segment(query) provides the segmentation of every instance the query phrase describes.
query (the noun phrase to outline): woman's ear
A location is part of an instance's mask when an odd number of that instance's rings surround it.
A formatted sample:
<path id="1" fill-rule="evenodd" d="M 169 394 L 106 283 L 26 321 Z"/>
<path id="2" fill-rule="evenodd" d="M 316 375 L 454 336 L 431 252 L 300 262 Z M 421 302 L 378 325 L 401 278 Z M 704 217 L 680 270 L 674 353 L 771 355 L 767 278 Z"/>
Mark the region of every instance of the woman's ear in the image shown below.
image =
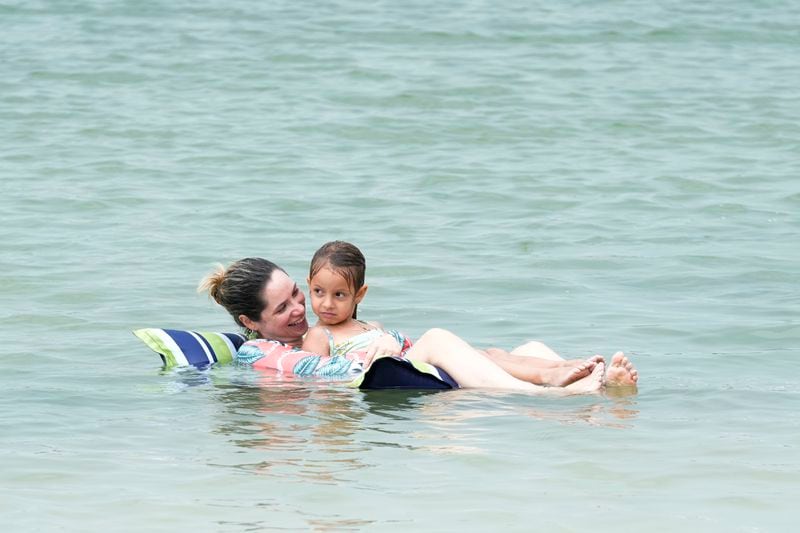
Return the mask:
<path id="1" fill-rule="evenodd" d="M 252 331 L 256 331 L 257 330 L 256 323 L 244 314 L 240 314 L 238 317 L 240 323 L 242 324 L 248 329 Z"/>
<path id="2" fill-rule="evenodd" d="M 355 303 L 357 304 L 361 302 L 367 292 L 368 288 L 368 286 L 367 285 L 363 285 L 357 292 L 355 296 Z"/>

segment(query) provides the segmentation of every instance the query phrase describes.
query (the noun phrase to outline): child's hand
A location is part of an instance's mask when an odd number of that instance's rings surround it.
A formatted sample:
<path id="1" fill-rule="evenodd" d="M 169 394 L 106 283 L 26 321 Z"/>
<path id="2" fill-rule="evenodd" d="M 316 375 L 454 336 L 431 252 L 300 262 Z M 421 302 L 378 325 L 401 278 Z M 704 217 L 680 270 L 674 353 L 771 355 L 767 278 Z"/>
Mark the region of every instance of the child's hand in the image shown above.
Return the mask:
<path id="1" fill-rule="evenodd" d="M 366 350 L 364 356 L 364 367 L 368 368 L 374 359 L 381 357 L 399 355 L 402 348 L 393 335 L 386 333 L 374 341 Z"/>

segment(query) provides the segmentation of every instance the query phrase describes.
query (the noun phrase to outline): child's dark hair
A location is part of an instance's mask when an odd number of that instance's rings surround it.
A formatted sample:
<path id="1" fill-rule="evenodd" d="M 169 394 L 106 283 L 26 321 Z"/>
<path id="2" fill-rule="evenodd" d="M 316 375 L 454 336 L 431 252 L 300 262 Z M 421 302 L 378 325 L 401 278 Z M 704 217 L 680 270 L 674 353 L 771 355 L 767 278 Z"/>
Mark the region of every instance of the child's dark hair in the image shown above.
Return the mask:
<path id="1" fill-rule="evenodd" d="M 364 255 L 355 245 L 342 241 L 332 241 L 325 244 L 316 251 L 311 261 L 309 273 L 309 279 L 313 278 L 322 268 L 327 267 L 344 277 L 352 288 L 354 292 L 358 292 L 364 285 L 365 279 L 366 261 Z M 355 306 L 352 318 L 357 318 L 357 306 Z"/>

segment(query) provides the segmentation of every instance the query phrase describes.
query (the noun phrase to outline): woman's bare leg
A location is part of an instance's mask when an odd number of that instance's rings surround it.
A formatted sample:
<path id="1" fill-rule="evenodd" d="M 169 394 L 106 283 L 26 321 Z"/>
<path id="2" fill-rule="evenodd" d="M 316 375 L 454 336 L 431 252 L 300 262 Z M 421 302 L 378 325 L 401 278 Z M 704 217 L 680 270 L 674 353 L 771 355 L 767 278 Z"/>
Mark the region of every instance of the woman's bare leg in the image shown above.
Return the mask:
<path id="1" fill-rule="evenodd" d="M 598 391 L 603 385 L 604 364 L 596 365 L 592 372 L 584 378 L 564 388 L 543 387 L 524 381 L 513 376 L 483 354 L 477 351 L 460 338 L 446 330 L 435 328 L 426 332 L 406 354 L 408 358 L 427 362 L 443 369 L 455 379 L 464 388 L 496 388 L 527 391 L 537 393 L 548 393 L 563 394 L 593 392 Z"/>
<path id="2" fill-rule="evenodd" d="M 524 356 L 534 358 L 542 365 L 547 365 L 546 360 L 553 366 L 573 366 L 582 364 L 587 361 L 591 361 L 596 362 L 605 361 L 602 355 L 595 355 L 587 359 L 578 359 L 566 360 L 560 355 L 543 343 L 539 341 L 530 341 L 513 349 L 510 354 Z"/>
<path id="3" fill-rule="evenodd" d="M 526 356 L 561 362 L 565 361 L 560 355 L 543 343 L 539 341 L 530 341 L 513 349 L 510 353 L 514 355 Z"/>
<path id="4" fill-rule="evenodd" d="M 533 357 L 516 355 L 497 349 L 488 349 L 484 351 L 479 351 L 508 373 L 517 378 L 535 384 L 562 387 L 588 376 L 594 368 L 598 361 L 591 359 L 583 361 L 571 362 L 567 364 Z"/>
<path id="5" fill-rule="evenodd" d="M 515 377 L 539 385 L 564 386 L 583 378 L 590 374 L 596 364 L 604 361 L 600 355 L 584 360 L 566 361 L 543 343 L 536 341 L 532 341 L 516 348 L 511 352 L 496 348 L 489 348 L 481 352 L 503 369 Z"/>

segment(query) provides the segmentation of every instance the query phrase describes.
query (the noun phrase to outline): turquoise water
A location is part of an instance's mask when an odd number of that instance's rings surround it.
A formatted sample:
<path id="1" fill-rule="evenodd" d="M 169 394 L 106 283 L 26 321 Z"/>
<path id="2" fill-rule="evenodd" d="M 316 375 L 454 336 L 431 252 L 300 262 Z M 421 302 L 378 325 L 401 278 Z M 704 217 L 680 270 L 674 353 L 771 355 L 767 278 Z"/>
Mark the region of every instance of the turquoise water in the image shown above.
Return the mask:
<path id="1" fill-rule="evenodd" d="M 532 531 L 791 531 L 798 519 L 800 377 L 796 364 L 800 339 L 800 251 L 800 104 L 798 71 L 800 6 L 797 2 L 444 2 L 192 2 L 87 0 L 76 2 L 6 2 L 0 5 L 0 122 L 0 297 L 1 387 L 0 510 L 4 531 Z M 357 243 L 367 255 L 370 291 L 359 313 L 417 336 L 432 325 L 451 329 L 478 345 L 512 346 L 537 337 L 570 358 L 625 349 L 642 374 L 639 395 L 547 399 L 487 391 L 424 393 L 358 392 L 331 385 L 265 382 L 245 369 L 162 371 L 158 360 L 129 331 L 146 326 L 231 330 L 230 317 L 194 288 L 213 264 L 255 254 L 275 259 L 301 282 L 314 249 L 335 237 Z"/>

